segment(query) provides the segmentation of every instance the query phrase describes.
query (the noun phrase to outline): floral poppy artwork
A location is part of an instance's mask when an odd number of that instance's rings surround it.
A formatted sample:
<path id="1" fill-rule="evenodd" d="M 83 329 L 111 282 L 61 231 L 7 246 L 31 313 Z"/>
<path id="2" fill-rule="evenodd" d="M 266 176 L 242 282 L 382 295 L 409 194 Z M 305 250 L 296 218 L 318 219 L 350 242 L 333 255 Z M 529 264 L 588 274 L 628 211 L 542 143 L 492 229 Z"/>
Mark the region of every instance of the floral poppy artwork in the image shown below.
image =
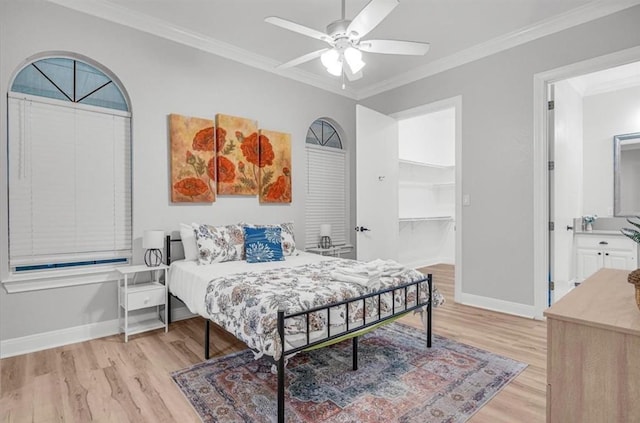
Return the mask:
<path id="1" fill-rule="evenodd" d="M 261 129 L 258 137 L 259 151 L 259 199 L 261 203 L 291 203 L 292 199 L 291 168 L 291 139 L 290 134 Z"/>
<path id="2" fill-rule="evenodd" d="M 246 118 L 217 114 L 216 119 L 217 170 L 217 191 L 219 195 L 257 195 L 259 170 L 261 164 L 259 160 L 259 142 L 257 122 Z"/>
<path id="3" fill-rule="evenodd" d="M 171 162 L 171 202 L 215 202 L 215 130 L 213 120 L 170 114 L 169 119 Z"/>

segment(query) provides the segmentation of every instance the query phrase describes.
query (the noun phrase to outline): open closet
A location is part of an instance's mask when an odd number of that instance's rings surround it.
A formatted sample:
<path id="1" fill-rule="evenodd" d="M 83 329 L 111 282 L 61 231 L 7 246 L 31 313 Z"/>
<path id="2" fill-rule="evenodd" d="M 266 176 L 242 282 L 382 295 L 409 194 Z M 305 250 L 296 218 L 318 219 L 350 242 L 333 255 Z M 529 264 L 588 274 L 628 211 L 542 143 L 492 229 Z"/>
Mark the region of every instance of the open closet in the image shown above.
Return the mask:
<path id="1" fill-rule="evenodd" d="M 398 180 L 399 212 L 399 245 L 398 258 L 400 262 L 408 266 L 417 267 L 440 263 L 455 264 L 455 141 L 456 119 L 455 108 L 451 107 L 445 109 L 398 120 L 399 134 L 399 176 Z"/>

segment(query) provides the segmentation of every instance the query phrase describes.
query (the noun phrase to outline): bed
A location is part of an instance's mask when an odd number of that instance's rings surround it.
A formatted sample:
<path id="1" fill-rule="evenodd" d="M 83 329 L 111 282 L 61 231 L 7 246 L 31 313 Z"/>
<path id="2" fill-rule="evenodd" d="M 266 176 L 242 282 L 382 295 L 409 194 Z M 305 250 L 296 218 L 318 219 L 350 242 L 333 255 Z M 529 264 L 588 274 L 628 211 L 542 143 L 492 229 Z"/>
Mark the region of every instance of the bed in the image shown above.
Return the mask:
<path id="1" fill-rule="evenodd" d="M 204 350 L 205 359 L 209 359 L 209 334 L 212 321 L 244 342 L 254 351 L 256 358 L 266 355 L 274 361 L 278 377 L 278 422 L 284 421 L 284 402 L 285 368 L 287 358 L 302 351 L 318 348 L 348 339 L 352 340 L 352 368 L 357 371 L 358 336 L 413 311 L 422 312 L 428 338 L 427 347 L 431 347 L 432 307 L 444 301 L 433 285 L 432 277 L 410 269 L 400 269 L 387 262 L 371 263 L 379 267 L 379 277 L 365 284 L 352 281 L 343 275 L 350 275 L 349 270 L 363 269 L 361 262 L 300 252 L 281 261 L 248 264 L 243 260 L 228 261 L 211 265 L 199 265 L 196 261 L 172 260 L 171 245 L 173 241 L 168 236 L 166 242 L 167 262 L 170 266 L 168 283 L 170 295 L 177 297 L 194 313 L 206 319 Z"/>

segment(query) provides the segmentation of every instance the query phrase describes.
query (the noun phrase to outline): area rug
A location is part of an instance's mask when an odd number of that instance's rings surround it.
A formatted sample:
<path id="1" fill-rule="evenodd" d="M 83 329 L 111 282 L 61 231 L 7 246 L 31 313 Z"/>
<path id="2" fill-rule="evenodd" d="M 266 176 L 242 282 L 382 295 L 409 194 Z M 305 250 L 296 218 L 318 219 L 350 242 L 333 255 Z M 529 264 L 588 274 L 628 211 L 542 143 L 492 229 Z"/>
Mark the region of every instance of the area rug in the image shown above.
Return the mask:
<path id="1" fill-rule="evenodd" d="M 426 348 L 426 335 L 423 331 L 398 323 L 391 323 L 359 338 L 359 370 L 351 371 L 351 340 L 333 346 L 299 354 L 290 359 L 287 366 L 286 421 L 310 423 L 327 422 L 421 422 L 464 422 L 525 368 L 526 364 L 435 335 L 431 349 Z M 265 357 L 255 360 L 252 350 L 244 351 L 213 359 L 173 373 L 173 378 L 204 422 L 276 422 L 276 394 L 277 376 L 271 372 L 272 362 Z"/>

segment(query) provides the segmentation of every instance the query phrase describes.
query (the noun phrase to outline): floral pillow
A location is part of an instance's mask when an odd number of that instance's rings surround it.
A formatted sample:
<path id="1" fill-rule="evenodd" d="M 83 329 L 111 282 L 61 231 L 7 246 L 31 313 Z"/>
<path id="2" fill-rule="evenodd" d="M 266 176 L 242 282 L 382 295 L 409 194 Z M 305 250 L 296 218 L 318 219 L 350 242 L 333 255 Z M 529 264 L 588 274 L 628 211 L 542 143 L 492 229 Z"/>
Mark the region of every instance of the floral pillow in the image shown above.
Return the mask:
<path id="1" fill-rule="evenodd" d="M 236 224 L 231 225 L 226 225 L 225 227 L 227 232 L 228 232 L 230 244 L 235 248 L 236 252 L 234 260 L 245 260 L 245 240 L 244 229 L 242 225 Z"/>
<path id="2" fill-rule="evenodd" d="M 246 260 L 249 263 L 267 262 L 276 261 L 284 261 L 282 246 L 281 227 L 262 227 L 260 228 L 244 227 Z"/>
<path id="3" fill-rule="evenodd" d="M 244 224 L 240 224 L 245 227 L 254 228 L 281 228 L 281 240 L 282 248 L 284 256 L 298 255 L 295 242 L 293 222 L 287 222 L 280 224 L 264 225 Z"/>
<path id="4" fill-rule="evenodd" d="M 203 224 L 198 225 L 194 223 L 193 228 L 195 233 L 198 250 L 198 264 L 204 264 L 217 263 L 242 259 L 244 255 L 244 233 L 242 227 L 238 225 L 214 226 Z"/>

